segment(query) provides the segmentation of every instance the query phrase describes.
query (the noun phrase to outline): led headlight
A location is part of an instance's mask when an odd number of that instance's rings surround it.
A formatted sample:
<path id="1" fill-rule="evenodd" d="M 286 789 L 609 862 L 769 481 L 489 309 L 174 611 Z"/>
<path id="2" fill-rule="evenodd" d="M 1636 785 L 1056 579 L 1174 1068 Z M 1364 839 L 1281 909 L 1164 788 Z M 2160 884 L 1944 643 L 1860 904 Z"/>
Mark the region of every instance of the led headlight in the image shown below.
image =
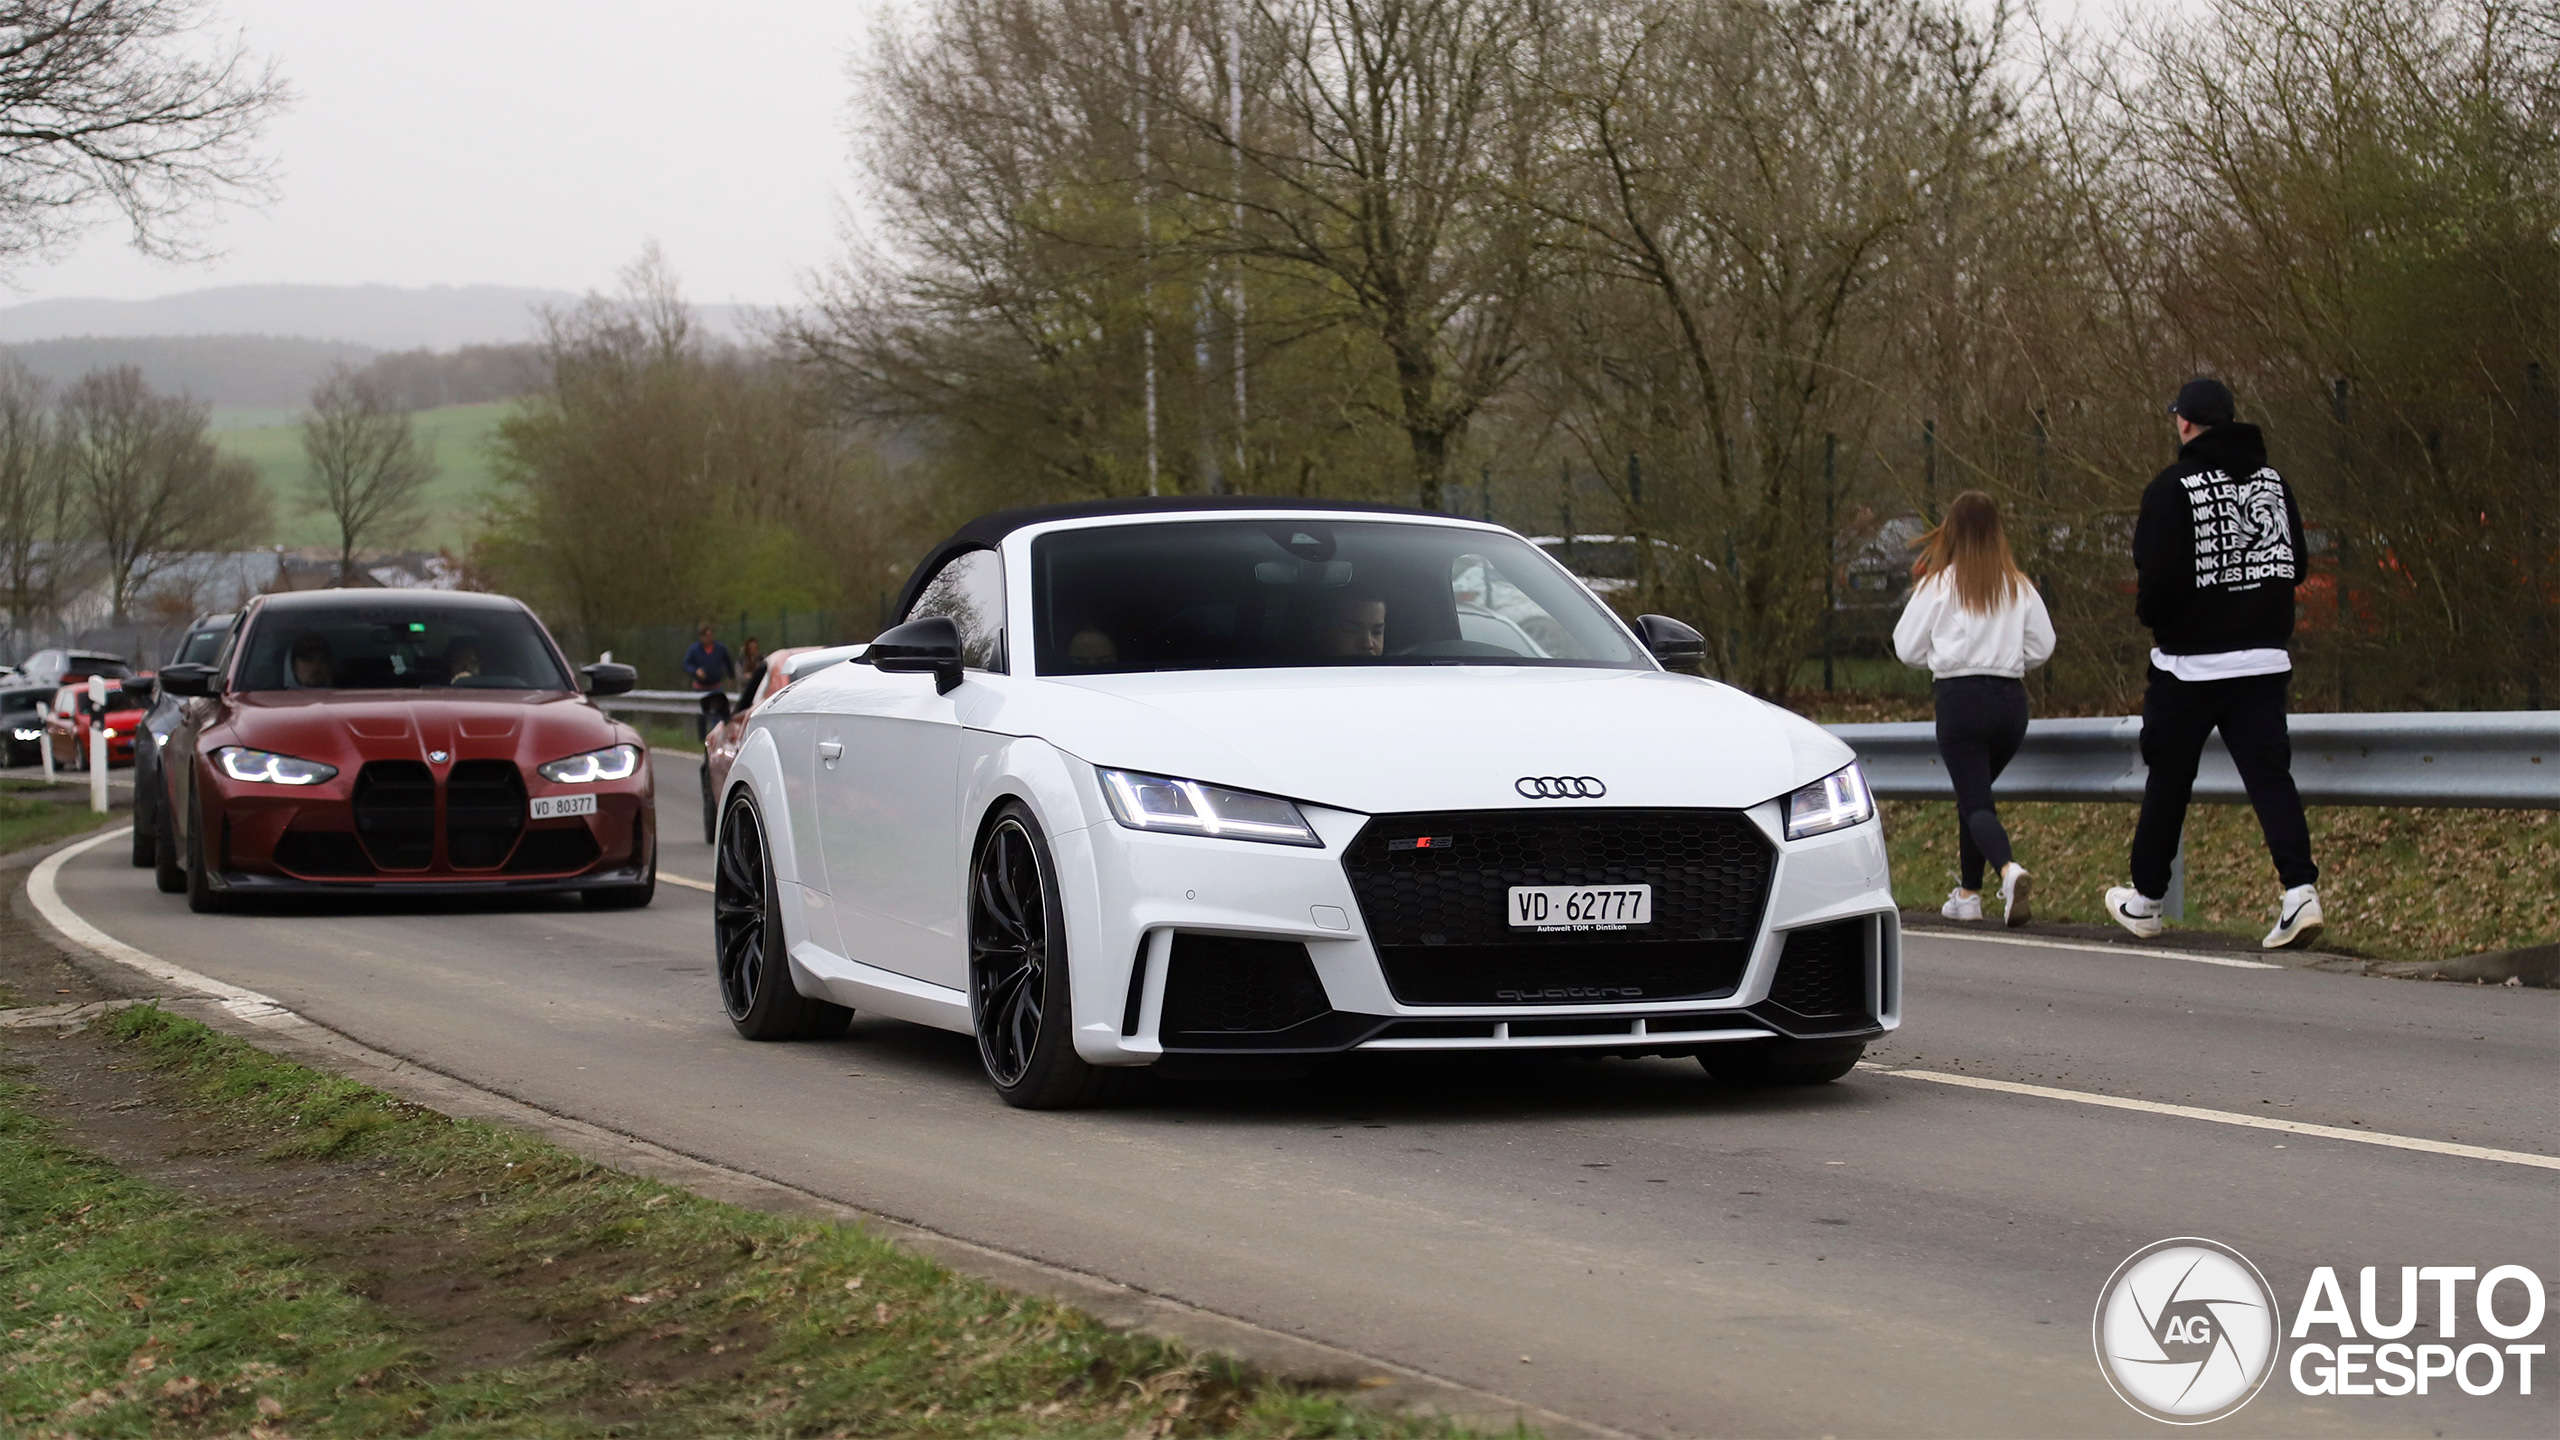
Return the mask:
<path id="1" fill-rule="evenodd" d="M 626 779 L 635 773 L 639 760 L 639 748 L 629 744 L 620 744 L 544 763 L 536 768 L 538 774 L 554 783 L 575 784 Z"/>
<path id="2" fill-rule="evenodd" d="M 1787 802 L 1786 836 L 1790 840 L 1802 839 L 1859 824 L 1875 816 L 1875 806 L 1859 765 L 1855 762 L 1789 795 Z"/>
<path id="3" fill-rule="evenodd" d="M 229 778 L 238 781 L 296 786 L 305 786 L 326 782 L 338 773 L 335 767 L 280 754 L 236 746 L 224 746 L 214 752 L 214 760 Z"/>
<path id="4" fill-rule="evenodd" d="M 1323 844 L 1294 804 L 1281 798 L 1161 776 L 1107 769 L 1098 771 L 1104 791 L 1117 822 L 1132 829 L 1315 847 Z"/>

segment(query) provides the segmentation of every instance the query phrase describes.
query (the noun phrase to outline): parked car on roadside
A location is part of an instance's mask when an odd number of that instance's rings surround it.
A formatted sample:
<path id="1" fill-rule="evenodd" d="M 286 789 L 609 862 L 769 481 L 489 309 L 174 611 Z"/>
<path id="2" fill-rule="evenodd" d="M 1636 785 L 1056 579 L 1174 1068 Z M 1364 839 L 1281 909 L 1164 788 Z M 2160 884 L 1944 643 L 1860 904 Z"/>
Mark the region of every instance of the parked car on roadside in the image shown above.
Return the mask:
<path id="1" fill-rule="evenodd" d="M 157 688 L 144 716 L 134 752 L 134 818 L 131 849 L 131 863 L 139 869 L 153 865 L 163 781 L 160 750 L 181 719 L 186 700 Z M 170 654 L 170 664 L 211 664 L 216 660 L 238 616 L 232 613 L 199 615 L 189 625 Z"/>
<path id="2" fill-rule="evenodd" d="M 1283 1072 L 1358 1051 L 1691 1056 L 1728 1081 L 1812 1084 L 1838 1078 L 1901 1019 L 1899 927 L 1878 814 L 1851 749 L 1819 727 L 1732 687 L 1671 671 L 1703 652 L 1697 631 L 1660 614 L 1622 619 L 1540 547 L 1502 527 L 1444 514 L 1356 504 L 1192 497 L 1060 505 L 981 516 L 930 553 L 910 577 L 890 627 L 846 662 L 791 684 L 756 707 L 719 793 L 711 956 L 721 1004 L 743 1038 L 776 1040 L 841 1033 L 854 1008 L 974 1035 L 985 1074 L 1007 1103 L 1034 1108 L 1093 1103 L 1136 1066 L 1168 1075 Z"/>
<path id="3" fill-rule="evenodd" d="M 159 673 L 161 687 L 190 701 L 164 747 L 154 859 L 157 883 L 201 913 L 264 894 L 576 893 L 600 908 L 649 904 L 656 881 L 652 771 L 639 734 L 600 711 L 588 697 L 630 690 L 632 668 L 605 662 L 574 668 L 530 609 L 507 597 L 455 592 L 331 590 L 267 595 L 251 601 L 215 662 L 170 664 Z"/>
<path id="4" fill-rule="evenodd" d="M 859 645 L 828 647 L 791 647 L 769 655 L 757 693 L 742 696 L 731 716 L 705 736 L 703 762 L 700 768 L 704 837 L 706 845 L 716 837 L 717 807 L 713 798 L 723 789 L 752 713 L 795 680 L 861 653 Z"/>
<path id="5" fill-rule="evenodd" d="M 54 687 L 94 675 L 102 675 L 112 679 L 126 678 L 134 673 L 127 657 L 103 652 L 50 648 L 33 653 L 18 667 L 20 682 Z"/>

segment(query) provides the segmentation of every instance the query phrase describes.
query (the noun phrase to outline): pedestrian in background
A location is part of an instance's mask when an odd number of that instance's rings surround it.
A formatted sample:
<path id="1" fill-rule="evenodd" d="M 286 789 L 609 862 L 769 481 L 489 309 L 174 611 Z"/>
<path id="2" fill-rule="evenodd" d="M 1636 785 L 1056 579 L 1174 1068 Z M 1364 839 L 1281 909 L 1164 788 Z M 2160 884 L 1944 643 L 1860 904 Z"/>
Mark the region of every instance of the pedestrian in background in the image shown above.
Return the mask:
<path id="1" fill-rule="evenodd" d="M 1991 795 L 1992 784 L 2013 758 L 2026 733 L 2030 710 L 2022 675 L 2051 657 L 2056 639 L 2042 596 L 2016 564 L 1992 498 L 1969 490 L 1955 497 L 1942 523 L 1916 540 L 1915 585 L 1894 633 L 1896 652 L 1905 664 L 1931 671 L 1938 747 L 1957 796 L 1960 881 L 1941 908 L 1946 919 L 1981 921 L 1985 866 L 1997 873 L 2005 924 L 2021 926 L 2031 919 L 2031 874 L 2016 861 Z"/>
<path id="2" fill-rule="evenodd" d="M 2291 774 L 2287 716 L 2295 590 L 2307 573 L 2307 546 L 2295 496 L 2268 459 L 2260 427 L 2236 422 L 2232 393 L 2219 381 L 2198 377 L 2182 387 L 2170 408 L 2181 444 L 2177 459 L 2145 488 L 2134 541 L 2138 619 L 2153 632 L 2140 745 L 2149 773 L 2131 852 L 2132 885 L 2107 891 L 2107 911 L 2137 937 L 2161 934 L 2164 902 L 2202 750 L 2218 728 L 2256 813 L 2282 887 L 2274 927 L 2261 941 L 2267 950 L 2308 945 L 2324 926 L 2304 809 Z"/>
<path id="3" fill-rule="evenodd" d="M 690 687 L 701 695 L 696 739 L 706 738 L 711 729 L 726 720 L 730 712 L 729 698 L 722 686 L 736 673 L 730 654 L 716 638 L 715 626 L 706 620 L 699 628 L 697 641 L 686 651 L 683 666 Z"/>

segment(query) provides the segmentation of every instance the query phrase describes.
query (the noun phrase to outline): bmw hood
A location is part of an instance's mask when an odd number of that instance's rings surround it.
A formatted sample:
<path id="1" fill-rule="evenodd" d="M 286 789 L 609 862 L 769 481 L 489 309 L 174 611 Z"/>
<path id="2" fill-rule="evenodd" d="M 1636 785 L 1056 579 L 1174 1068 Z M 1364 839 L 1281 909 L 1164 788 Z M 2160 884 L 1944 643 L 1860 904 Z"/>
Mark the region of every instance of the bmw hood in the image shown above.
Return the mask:
<path id="1" fill-rule="evenodd" d="M 1655 671 L 1447 666 L 1346 669 L 1185 672 L 1042 680 L 1036 716 L 1013 713 L 1020 691 L 970 721 L 981 728 L 1036 734 L 1090 763 L 1225 784 L 1364 813 L 1542 805 L 1540 779 L 1598 782 L 1602 806 L 1744 808 L 1781 796 L 1850 762 L 1852 749 L 1812 723 L 1728 686 Z"/>

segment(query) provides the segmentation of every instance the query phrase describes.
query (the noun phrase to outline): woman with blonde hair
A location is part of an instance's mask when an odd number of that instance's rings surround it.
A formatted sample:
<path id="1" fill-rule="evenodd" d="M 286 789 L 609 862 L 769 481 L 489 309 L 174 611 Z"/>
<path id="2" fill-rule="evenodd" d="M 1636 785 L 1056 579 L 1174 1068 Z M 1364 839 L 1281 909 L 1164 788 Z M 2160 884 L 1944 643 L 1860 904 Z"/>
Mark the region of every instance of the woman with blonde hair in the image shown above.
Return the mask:
<path id="1" fill-rule="evenodd" d="M 1949 920 L 1982 920 L 1985 864 L 1996 870 L 2006 925 L 2019 926 L 2030 920 L 2030 873 L 2017 863 L 1991 796 L 1991 786 L 2022 744 L 2029 718 L 2023 674 L 2048 660 L 2056 643 L 2051 621 L 2038 591 L 2015 563 L 1994 501 L 1981 491 L 1956 495 L 1943 523 L 1917 539 L 1913 589 L 1895 632 L 1896 653 L 1905 664 L 1932 672 L 1937 745 L 1957 795 L 1961 881 L 1941 909 Z"/>

